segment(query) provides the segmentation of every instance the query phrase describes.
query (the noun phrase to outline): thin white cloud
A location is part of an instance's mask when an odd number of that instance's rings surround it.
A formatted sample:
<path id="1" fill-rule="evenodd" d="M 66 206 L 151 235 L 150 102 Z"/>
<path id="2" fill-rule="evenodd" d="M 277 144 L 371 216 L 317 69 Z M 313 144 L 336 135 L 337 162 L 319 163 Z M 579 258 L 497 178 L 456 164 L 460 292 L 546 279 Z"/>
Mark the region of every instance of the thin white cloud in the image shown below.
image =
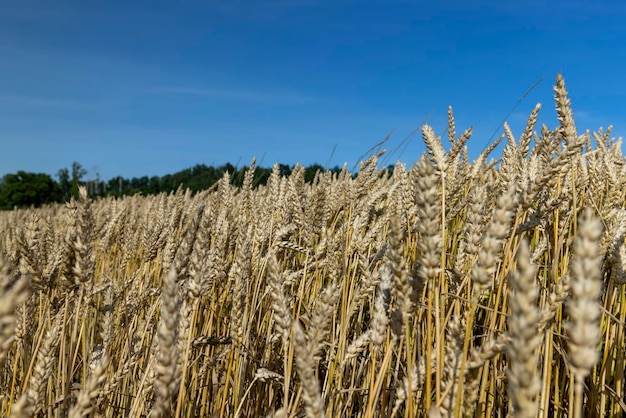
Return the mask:
<path id="1" fill-rule="evenodd" d="M 178 86 L 164 86 L 147 89 L 147 92 L 153 94 L 174 94 L 212 97 L 250 102 L 256 102 L 282 104 L 307 104 L 317 101 L 314 97 L 296 93 L 268 93 L 256 91 L 240 90 L 204 88 L 194 88 Z"/>

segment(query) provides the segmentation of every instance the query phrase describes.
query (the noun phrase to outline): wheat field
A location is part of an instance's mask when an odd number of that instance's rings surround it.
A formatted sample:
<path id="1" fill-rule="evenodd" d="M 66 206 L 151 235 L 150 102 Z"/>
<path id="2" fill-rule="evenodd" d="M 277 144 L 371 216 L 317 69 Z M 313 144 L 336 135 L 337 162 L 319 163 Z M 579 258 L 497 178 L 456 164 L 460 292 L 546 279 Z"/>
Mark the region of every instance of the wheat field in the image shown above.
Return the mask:
<path id="1" fill-rule="evenodd" d="M 621 416 L 625 413 L 626 229 L 626 170 L 619 140 L 611 139 L 610 130 L 578 133 L 562 77 L 558 75 L 554 90 L 558 123 L 555 130 L 536 126 L 540 106 L 535 107 L 518 139 L 505 124 L 502 156 L 491 158 L 499 140 L 471 162 L 466 154 L 471 128 L 458 135 L 451 109 L 444 140 L 426 125 L 421 132 L 428 150 L 412 168 L 398 162 L 392 173 L 378 167 L 379 152 L 361 164 L 357 174 L 320 172 L 312 183 L 305 183 L 301 166 L 283 178 L 276 165 L 267 185 L 253 187 L 255 161 L 251 163 L 242 188 L 233 187 L 227 174 L 214 188 L 194 195 L 187 192 L 91 201 L 83 188 L 80 198 L 64 205 L 0 212 L 0 415 L 15 417 L 447 417 L 576 417 Z"/>

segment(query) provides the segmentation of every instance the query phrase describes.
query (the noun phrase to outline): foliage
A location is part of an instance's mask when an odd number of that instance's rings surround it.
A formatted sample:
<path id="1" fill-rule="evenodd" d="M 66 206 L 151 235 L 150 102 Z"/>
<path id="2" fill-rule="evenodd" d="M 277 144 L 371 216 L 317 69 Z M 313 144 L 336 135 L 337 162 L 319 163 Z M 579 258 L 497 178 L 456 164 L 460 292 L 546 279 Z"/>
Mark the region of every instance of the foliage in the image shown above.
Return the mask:
<path id="1" fill-rule="evenodd" d="M 145 195 L 154 195 L 162 192 L 169 193 L 175 192 L 179 188 L 188 189 L 194 194 L 214 186 L 228 172 L 233 186 L 242 187 L 247 167 L 237 168 L 229 163 L 216 167 L 199 164 L 172 174 L 161 176 L 124 178 L 119 175 L 106 181 L 96 180 L 84 180 L 88 173 L 79 162 L 73 162 L 71 169 L 63 168 L 57 171 L 58 182 L 54 181 L 49 175 L 28 173 L 21 171 L 15 174 L 6 174 L 4 182 L 7 186 L 0 190 L 0 209 L 11 209 L 15 207 L 39 206 L 49 203 L 68 201 L 72 198 L 78 198 L 79 187 L 85 186 L 90 197 L 120 197 L 138 194 Z M 272 171 L 270 168 L 257 167 L 254 172 L 253 187 L 266 184 Z M 314 164 L 305 168 L 305 182 L 312 183 L 317 172 L 324 170 L 320 164 Z M 279 171 L 282 176 L 289 176 L 293 170 L 292 166 L 279 163 Z M 331 171 L 338 174 L 342 169 L 335 166 Z"/>
<path id="2" fill-rule="evenodd" d="M 31 173 L 23 171 L 19 171 L 15 174 L 8 174 L 4 176 L 0 185 L 0 209 L 11 209 L 14 207 L 38 206 L 49 203 L 60 202 L 63 196 L 63 192 L 60 185 L 53 180 L 48 174 L 40 173 Z"/>

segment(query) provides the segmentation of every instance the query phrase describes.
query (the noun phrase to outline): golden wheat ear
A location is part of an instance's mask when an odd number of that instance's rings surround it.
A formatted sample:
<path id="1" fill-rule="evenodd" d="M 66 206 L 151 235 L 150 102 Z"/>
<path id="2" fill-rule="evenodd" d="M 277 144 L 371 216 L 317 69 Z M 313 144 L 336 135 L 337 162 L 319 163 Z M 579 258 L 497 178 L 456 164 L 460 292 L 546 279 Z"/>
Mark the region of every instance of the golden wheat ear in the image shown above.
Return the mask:
<path id="1" fill-rule="evenodd" d="M 575 379 L 575 396 L 573 408 L 573 416 L 579 417 L 584 415 L 582 409 L 584 380 L 599 359 L 597 348 L 601 336 L 600 319 L 602 312 L 602 308 L 599 302 L 602 292 L 602 256 L 600 250 L 600 240 L 602 233 L 602 224 L 593 214 L 591 208 L 586 208 L 580 219 L 578 229 L 578 236 L 573 248 L 573 257 L 571 267 L 571 299 L 566 302 L 568 314 L 570 318 L 566 325 L 568 340 L 569 367 Z"/>

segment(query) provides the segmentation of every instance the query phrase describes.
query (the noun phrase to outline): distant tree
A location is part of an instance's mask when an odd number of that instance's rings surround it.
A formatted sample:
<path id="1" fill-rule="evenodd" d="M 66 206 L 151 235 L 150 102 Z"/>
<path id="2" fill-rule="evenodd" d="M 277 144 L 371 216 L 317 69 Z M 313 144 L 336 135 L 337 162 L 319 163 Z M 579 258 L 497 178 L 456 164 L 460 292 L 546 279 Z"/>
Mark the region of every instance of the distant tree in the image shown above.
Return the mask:
<path id="1" fill-rule="evenodd" d="M 260 185 L 265 185 L 267 182 L 272 172 L 271 168 L 266 168 L 260 167 L 256 169 L 255 174 L 255 180 L 253 186 L 256 187 Z"/>
<path id="2" fill-rule="evenodd" d="M 69 201 L 71 186 L 69 170 L 67 168 L 63 168 L 57 172 L 57 176 L 59 180 L 59 184 L 62 191 L 65 199 Z"/>
<path id="3" fill-rule="evenodd" d="M 83 177 L 87 174 L 87 170 L 84 169 L 81 164 L 77 162 L 73 162 L 72 167 L 71 184 L 70 193 L 73 197 L 78 198 L 79 194 L 78 195 L 79 186 L 82 185 L 82 181 Z"/>
<path id="4" fill-rule="evenodd" d="M 117 176 L 110 179 L 105 183 L 104 188 L 107 190 L 106 195 L 109 196 L 114 196 L 119 197 L 130 194 L 131 187 L 129 181 L 120 176 Z"/>
<path id="5" fill-rule="evenodd" d="M 236 169 L 231 163 L 226 163 L 225 165 L 220 167 L 220 171 L 221 169 L 222 173 L 227 172 L 229 172 L 232 176 Z"/>
<path id="6" fill-rule="evenodd" d="M 328 170 L 332 172 L 332 173 L 337 174 L 341 173 L 343 169 L 337 165 L 336 165 L 332 168 Z"/>
<path id="7" fill-rule="evenodd" d="M 305 182 L 310 183 L 312 183 L 314 179 L 317 172 L 320 171 L 324 172 L 324 168 L 319 164 L 314 164 L 305 168 L 304 176 L 305 180 Z"/>
<path id="8" fill-rule="evenodd" d="M 95 178 L 87 182 L 87 189 L 90 196 L 99 196 L 104 194 L 106 187 L 106 183 L 100 179 L 100 175 L 96 167 L 93 171 Z"/>
<path id="9" fill-rule="evenodd" d="M 135 177 L 131 179 L 130 183 L 132 190 L 131 192 L 132 194 L 140 192 L 146 194 L 150 182 L 148 176 L 142 176 L 144 177 L 137 178 Z"/>
<path id="10" fill-rule="evenodd" d="M 293 169 L 289 165 L 283 164 L 279 164 L 279 171 L 281 176 L 287 176 L 291 175 Z"/>
<path id="11" fill-rule="evenodd" d="M 57 175 L 59 182 L 55 182 L 47 175 L 20 172 L 8 175 L 4 179 L 0 179 L 0 208 L 10 208 L 18 206 L 38 205 L 69 200 L 72 196 L 78 197 L 78 186 L 86 186 L 90 196 L 113 196 L 120 197 L 140 193 L 144 195 L 175 192 L 180 185 L 194 193 L 208 189 L 217 183 L 226 173 L 230 174 L 231 184 L 241 188 L 248 166 L 238 169 L 229 163 L 216 167 L 199 164 L 172 174 L 151 177 L 145 176 L 128 179 L 118 176 L 102 182 L 96 168 L 93 170 L 95 178 L 88 181 L 83 180 L 88 173 L 79 162 L 73 162 L 71 169 L 65 168 L 58 170 Z M 252 184 L 253 188 L 266 184 L 272 172 L 271 168 L 256 166 Z M 325 171 L 321 165 L 314 164 L 304 168 L 305 181 L 312 182 L 319 171 Z M 280 175 L 286 177 L 291 175 L 294 167 L 286 164 L 278 164 Z M 342 168 L 335 166 L 329 170 L 334 173 L 340 173 Z"/>
<path id="12" fill-rule="evenodd" d="M 5 175 L 0 183 L 0 208 L 5 209 L 11 209 L 15 207 L 39 206 L 43 204 L 58 202 L 63 201 L 63 192 L 60 185 L 53 180 L 50 175 L 42 173 L 32 173 L 19 171 L 15 174 L 9 174 Z"/>
<path id="13" fill-rule="evenodd" d="M 150 178 L 146 192 L 148 194 L 157 194 L 161 191 L 160 178 L 157 176 L 152 176 L 154 177 L 150 177 Z"/>
<path id="14" fill-rule="evenodd" d="M 174 180 L 172 175 L 168 174 L 167 174 L 161 177 L 161 191 L 164 192 L 168 193 L 176 189 L 177 186 L 174 186 L 175 180 Z"/>

